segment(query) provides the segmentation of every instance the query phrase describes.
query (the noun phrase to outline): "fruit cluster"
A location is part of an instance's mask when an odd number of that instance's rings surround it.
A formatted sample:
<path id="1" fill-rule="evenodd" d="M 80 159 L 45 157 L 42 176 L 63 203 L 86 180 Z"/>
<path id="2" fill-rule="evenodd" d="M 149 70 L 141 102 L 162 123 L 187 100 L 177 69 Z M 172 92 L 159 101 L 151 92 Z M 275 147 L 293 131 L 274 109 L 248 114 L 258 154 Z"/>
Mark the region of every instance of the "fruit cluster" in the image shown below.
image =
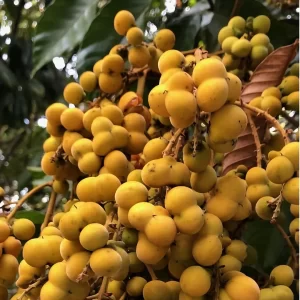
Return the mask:
<path id="1" fill-rule="evenodd" d="M 11 299 L 44 300 L 126 299 L 165 300 L 215 299 L 226 300 L 294 300 L 291 288 L 296 276 L 297 265 L 276 265 L 264 283 L 245 275 L 243 266 L 256 265 L 259 254 L 253 246 L 247 244 L 239 232 L 248 219 L 270 221 L 280 227 L 285 218 L 280 208 L 283 201 L 289 204 L 294 219 L 289 226 L 293 244 L 299 244 L 299 141 L 288 142 L 280 134 L 279 145 L 273 146 L 272 138 L 265 148 L 266 164 L 249 168 L 242 164 L 221 177 L 219 169 L 223 156 L 234 149 L 239 137 L 246 129 L 252 111 L 275 120 L 283 108 L 298 111 L 299 80 L 296 75 L 297 64 L 292 67 L 289 74 L 278 87 L 269 87 L 245 107 L 240 102 L 242 83 L 234 70 L 240 67 L 241 60 L 250 56 L 252 69 L 273 50 L 267 34 L 271 21 L 265 16 L 246 19 L 235 17 L 219 32 L 219 40 L 225 53 L 223 60 L 217 56 L 186 55 L 174 49 L 175 35 L 168 29 L 159 30 L 151 44 L 145 44 L 143 31 L 136 26 L 134 15 L 127 11 L 119 11 L 115 17 L 114 26 L 117 33 L 126 37 L 128 45 L 115 45 L 108 55 L 94 64 L 93 71 L 83 72 L 78 83 L 72 82 L 65 87 L 64 98 L 69 105 L 55 102 L 46 109 L 48 139 L 43 144 L 44 154 L 40 164 L 44 173 L 53 177 L 52 195 L 60 194 L 69 197 L 62 210 L 49 211 L 53 216 L 42 228 L 39 236 L 35 235 L 35 225 L 25 218 L 12 221 L 13 213 L 5 220 L 0 220 L 0 299 L 7 300 L 7 287 L 15 282 L 19 289 Z M 148 70 L 161 74 L 159 82 L 148 94 L 149 109 L 143 105 L 142 95 L 128 90 L 129 81 L 139 79 L 139 92 Z M 92 102 L 85 101 L 86 92 L 100 95 Z M 20 240 L 25 241 L 20 264 L 17 259 L 22 249 Z"/>

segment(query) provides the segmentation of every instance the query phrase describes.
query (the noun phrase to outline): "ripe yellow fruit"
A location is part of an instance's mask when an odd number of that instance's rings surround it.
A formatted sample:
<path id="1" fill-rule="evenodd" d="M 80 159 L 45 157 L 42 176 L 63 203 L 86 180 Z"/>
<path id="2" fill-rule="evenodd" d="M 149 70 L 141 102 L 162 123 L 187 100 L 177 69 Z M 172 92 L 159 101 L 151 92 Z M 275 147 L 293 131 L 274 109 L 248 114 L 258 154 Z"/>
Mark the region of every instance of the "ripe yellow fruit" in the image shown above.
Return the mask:
<path id="1" fill-rule="evenodd" d="M 156 245 L 160 247 L 166 247 L 170 245 L 174 240 L 177 232 L 176 226 L 172 218 L 168 216 L 160 215 L 153 215 L 147 224 L 144 230 L 145 233 L 149 241 Z"/>
<path id="2" fill-rule="evenodd" d="M 233 70 L 238 68 L 240 64 L 240 59 L 238 58 L 236 58 L 231 55 L 227 53 L 225 53 L 222 59 L 222 61 L 227 70 L 228 71 Z M 230 74 L 234 74 L 232 73 L 230 72 Z"/>
<path id="3" fill-rule="evenodd" d="M 251 201 L 247 198 L 245 197 L 243 201 L 242 202 L 238 204 L 238 209 L 236 213 L 233 217 L 232 220 L 239 221 L 245 220 L 247 218 L 251 215 L 252 211 L 252 205 Z"/>
<path id="4" fill-rule="evenodd" d="M 171 30 L 167 29 L 160 29 L 156 34 L 154 38 L 154 43 L 156 47 L 164 52 L 173 48 L 175 44 L 175 36 L 173 32 Z"/>
<path id="5" fill-rule="evenodd" d="M 27 219 L 23 218 L 25 219 L 19 219 L 15 220 L 13 225 L 12 228 L 13 235 L 18 239 L 23 240 L 28 240 L 32 238 L 35 233 L 35 226 L 33 222 L 31 220 Z"/>
<path id="6" fill-rule="evenodd" d="M 122 110 L 118 107 L 114 105 L 110 105 L 103 107 L 101 110 L 101 114 L 102 116 L 107 118 L 115 125 L 121 125 L 123 121 L 124 118 Z"/>
<path id="7" fill-rule="evenodd" d="M 247 171 L 245 179 L 248 185 L 259 184 L 268 184 L 268 178 L 266 172 L 263 168 L 257 167 L 253 167 Z"/>
<path id="8" fill-rule="evenodd" d="M 233 28 L 234 30 L 238 30 L 242 33 L 244 33 L 246 25 L 246 23 L 245 19 L 239 16 L 233 16 L 235 17 L 231 18 L 228 24 L 228 26 Z"/>
<path id="9" fill-rule="evenodd" d="M 161 137 L 157 138 L 155 138 L 149 141 L 148 141 L 143 150 L 143 154 L 145 158 L 145 162 L 148 162 L 155 159 L 162 158 L 163 154 L 162 153 L 167 146 L 168 143 L 167 140 Z"/>
<path id="10" fill-rule="evenodd" d="M 82 129 L 83 127 L 83 121 L 82 123 L 84 113 L 80 109 L 76 108 L 68 108 L 62 113 L 60 118 L 61 122 L 61 123 L 67 130 L 72 131 L 77 131 Z"/>
<path id="11" fill-rule="evenodd" d="M 268 111 L 268 113 L 275 117 L 279 115 L 281 111 L 282 108 L 281 103 L 279 99 L 273 96 L 263 96 L 260 105 L 262 110 Z"/>
<path id="12" fill-rule="evenodd" d="M 279 99 L 281 99 L 282 96 L 279 88 L 277 87 L 270 87 L 266 89 L 265 89 L 262 94 L 262 97 L 269 96 L 273 96 Z M 258 35 L 258 34 L 254 36 L 254 37 Z"/>
<path id="13" fill-rule="evenodd" d="M 208 192 L 213 188 L 217 181 L 217 176 L 215 171 L 212 167 L 208 165 L 204 171 L 196 173 L 192 173 L 191 176 L 190 180 L 191 186 L 194 190 L 200 193 L 204 193 Z"/>
<path id="14" fill-rule="evenodd" d="M 78 240 L 71 241 L 64 238 L 61 242 L 60 247 L 60 253 L 63 259 L 67 261 L 73 254 L 84 251 L 84 249 Z"/>
<path id="15" fill-rule="evenodd" d="M 41 236 L 45 236 L 54 235 L 62 236 L 62 235 L 59 229 L 53 226 L 48 225 L 48 226 L 45 227 L 41 232 Z"/>
<path id="16" fill-rule="evenodd" d="M 128 219 L 131 225 L 138 230 L 143 231 L 144 231 L 145 227 L 152 217 L 154 213 L 154 205 L 148 202 L 141 202 L 134 204 L 129 210 L 128 215 Z"/>
<path id="17" fill-rule="evenodd" d="M 144 278 L 139 276 L 134 276 L 136 277 L 133 277 L 127 282 L 126 287 L 126 291 L 129 296 L 135 297 L 142 296 L 144 287 L 145 286 L 147 282 Z"/>
<path id="18" fill-rule="evenodd" d="M 63 112 L 67 109 L 67 106 L 61 103 L 54 103 L 47 107 L 45 114 L 48 121 L 49 122 L 54 126 L 58 126 L 61 125 L 60 117 Z"/>
<path id="19" fill-rule="evenodd" d="M 16 276 L 18 272 L 18 268 L 19 264 L 18 261 L 15 256 L 14 256 L 10 254 L 3 254 L 0 258 L 0 271 L 1 269 L 0 278 L 0 282 L 6 286 L 8 286 L 12 285 L 15 281 Z"/>
<path id="20" fill-rule="evenodd" d="M 198 236 L 214 235 L 219 236 L 222 234 L 223 230 L 223 226 L 221 220 L 216 216 L 210 213 L 205 213 L 204 216 L 204 224 L 199 233 L 198 232 Z"/>
<path id="21" fill-rule="evenodd" d="M 221 46 L 222 46 L 222 50 L 227 54 L 232 54 L 232 47 L 235 42 L 239 41 L 239 39 L 238 38 L 234 36 L 229 36 L 231 37 L 226 38 L 223 42 Z"/>
<path id="22" fill-rule="evenodd" d="M 144 34 L 142 30 L 140 28 L 136 27 L 133 27 L 129 29 L 126 34 L 126 38 L 129 44 L 133 46 L 137 46 L 142 44 L 144 38 Z"/>
<path id="23" fill-rule="evenodd" d="M 239 40 L 235 42 L 232 46 L 231 50 L 232 54 L 236 56 L 241 58 L 246 57 L 250 54 L 252 47 L 251 43 L 247 40 L 242 38 L 242 39 Z"/>
<path id="24" fill-rule="evenodd" d="M 16 257 L 17 258 L 21 252 L 22 248 L 22 245 L 20 241 L 14 237 L 13 236 L 9 236 L 3 243 L 2 245 L 3 249 L 3 252 L 7 253 L 5 254 L 10 254 Z"/>
<path id="25" fill-rule="evenodd" d="M 45 140 L 43 144 L 43 148 L 44 152 L 47 152 L 56 151 L 58 147 L 61 143 L 62 139 L 59 137 L 58 137 L 51 136 Z"/>
<path id="26" fill-rule="evenodd" d="M 273 209 L 269 206 L 269 202 L 275 201 L 273 200 L 275 199 L 269 196 L 265 196 L 265 197 L 260 198 L 257 202 L 255 206 L 255 210 L 257 214 L 261 219 L 266 220 L 271 220 L 273 213 Z"/>
<path id="27" fill-rule="evenodd" d="M 209 291 L 211 284 L 211 278 L 208 272 L 203 268 L 199 266 L 191 266 L 184 270 L 180 278 L 180 282 L 181 290 L 186 294 L 192 297 L 199 297 L 204 295 Z"/>
<path id="28" fill-rule="evenodd" d="M 67 181 L 62 181 L 54 180 L 52 185 L 53 189 L 56 193 L 63 194 L 67 193 L 67 192 L 69 189 L 69 185 Z"/>
<path id="29" fill-rule="evenodd" d="M 250 56 L 252 61 L 252 65 L 251 65 L 253 69 L 261 62 L 267 57 L 268 53 L 268 48 L 262 45 L 256 45 L 258 46 L 253 46 L 251 50 Z"/>
<path id="30" fill-rule="evenodd" d="M 289 230 L 292 236 L 294 236 L 297 231 L 299 231 L 299 218 L 296 218 L 290 223 Z"/>
<path id="31" fill-rule="evenodd" d="M 242 262 L 246 259 L 247 255 L 247 246 L 243 241 L 239 240 L 232 240 L 230 245 L 226 247 L 226 251 L 225 249 L 226 254 L 230 255 L 236 258 Z"/>
<path id="32" fill-rule="evenodd" d="M 192 252 L 193 256 L 197 263 L 201 265 L 202 266 L 210 266 L 216 263 L 220 258 L 222 254 L 222 244 L 218 236 L 216 235 L 204 235 L 206 236 L 201 236 L 195 240 L 193 245 Z"/>
<path id="33" fill-rule="evenodd" d="M 282 194 L 283 198 L 291 204 L 298 205 L 299 205 L 299 177 L 296 177 L 292 178 L 285 183 L 283 187 Z"/>
<path id="34" fill-rule="evenodd" d="M 93 252 L 90 258 L 90 264 L 91 268 L 93 271 L 97 276 L 108 276 L 110 277 L 115 275 L 120 269 L 122 265 L 122 259 L 120 255 L 114 250 L 110 248 L 101 248 Z"/>
<path id="35" fill-rule="evenodd" d="M 102 68 L 101 70 L 102 72 L 110 75 L 119 74 L 124 71 L 124 62 L 121 56 L 117 54 L 108 54 L 103 58 L 101 66 Z"/>
<path id="36" fill-rule="evenodd" d="M 92 123 L 96 117 L 103 115 L 101 113 L 101 109 L 98 107 L 93 107 L 84 113 L 83 120 L 83 124 L 84 128 L 90 132 L 91 132 L 91 127 Z"/>
<path id="37" fill-rule="evenodd" d="M 78 277 L 82 272 L 89 260 L 91 255 L 88 251 L 84 251 L 75 253 L 67 260 L 66 265 L 66 274 L 70 280 L 76 282 L 76 281 Z M 88 277 L 83 278 L 83 282 L 88 280 Z"/>
<path id="38" fill-rule="evenodd" d="M 175 238 L 174 242 L 171 246 L 171 259 L 175 260 L 176 261 L 184 261 L 191 260 L 193 259 L 192 254 L 192 250 L 194 238 L 190 235 L 179 233 L 178 233 Z"/>
<path id="39" fill-rule="evenodd" d="M 272 271 L 271 270 L 270 277 L 273 277 L 273 284 L 277 286 L 278 285 L 284 285 L 288 287 L 292 285 L 295 276 L 293 271 L 291 267 L 287 265 L 278 265 L 280 266 L 276 266 Z"/>
<path id="40" fill-rule="evenodd" d="M 125 285 L 123 281 L 112 280 L 110 281 L 109 282 L 107 288 L 107 293 L 111 293 L 115 298 L 116 299 L 120 299 L 120 298 L 123 294 L 125 291 Z"/>
<path id="41" fill-rule="evenodd" d="M 168 92 L 166 85 L 160 84 L 156 86 L 150 91 L 150 92 L 148 96 L 148 102 L 151 109 L 157 114 L 164 117 L 169 117 L 169 114 L 166 108 L 165 101 L 166 96 Z"/>
<path id="42" fill-rule="evenodd" d="M 276 299 L 288 300 L 292 300 L 294 299 L 294 295 L 291 289 L 290 288 L 283 285 L 279 285 L 279 286 L 272 287 L 272 290 L 276 296 Z"/>
<path id="43" fill-rule="evenodd" d="M 122 74 L 117 73 L 111 74 L 105 73 L 101 73 L 99 76 L 99 80 L 98 80 L 101 91 L 105 92 L 103 93 L 113 94 L 117 92 L 122 88 L 123 84 L 123 79 L 121 75 Z"/>
<path id="44" fill-rule="evenodd" d="M 163 73 L 170 69 L 179 68 L 180 70 L 178 71 L 181 71 L 181 69 L 185 64 L 185 58 L 183 54 L 180 51 L 176 50 L 168 50 L 162 54 L 158 62 L 158 68 L 161 74 L 162 73 Z"/>
<path id="45" fill-rule="evenodd" d="M 97 77 L 94 72 L 89 71 L 85 71 L 87 72 L 82 73 L 79 79 L 79 82 L 82 87 L 86 92 L 90 92 L 94 91 L 97 85 Z"/>
<path id="46" fill-rule="evenodd" d="M 221 29 L 218 34 L 218 38 L 219 44 L 222 44 L 223 42 L 227 37 L 234 36 L 234 32 L 231 26 L 226 26 L 222 28 Z"/>
<path id="47" fill-rule="evenodd" d="M 241 95 L 242 84 L 240 79 L 235 75 L 231 73 L 227 73 L 227 80 L 226 78 L 228 85 L 228 99 L 227 97 L 228 102 L 233 103 L 236 101 L 239 101 L 239 99 Z"/>
<path id="48" fill-rule="evenodd" d="M 220 271 L 223 275 L 224 274 L 229 271 L 240 271 L 242 267 L 242 263 L 236 258 L 234 256 L 228 255 L 227 254 L 222 256 L 218 262 L 218 266 L 225 266 L 220 269 Z"/>
<path id="49" fill-rule="evenodd" d="M 182 71 L 178 72 L 177 72 L 170 76 L 170 77 L 166 82 L 165 84 L 168 90 L 168 91 L 181 90 L 187 91 L 191 93 L 193 92 L 194 84 L 192 77 L 187 73 Z"/>
<path id="50" fill-rule="evenodd" d="M 299 154 L 298 156 L 299 150 L 299 142 L 291 142 L 284 146 L 280 151 L 281 154 L 286 157 L 290 160 L 294 167 L 294 170 L 297 171 L 299 170 Z"/>
<path id="51" fill-rule="evenodd" d="M 71 152 L 72 145 L 78 140 L 83 138 L 83 137 L 80 133 L 76 132 L 66 131 L 65 132 L 63 136 L 63 138 L 62 145 L 63 149 L 67 155 L 72 155 Z"/>
<path id="52" fill-rule="evenodd" d="M 8 224 L 5 220 L 0 220 L 0 243 L 4 242 L 10 235 L 11 230 L 10 229 L 9 225 Z"/>
<path id="53" fill-rule="evenodd" d="M 77 105 L 78 104 L 82 101 L 85 95 L 84 92 L 83 88 L 80 84 L 73 82 L 68 84 L 67 84 L 63 92 L 64 99 L 69 103 Z"/>
<path id="54" fill-rule="evenodd" d="M 259 15 L 253 19 L 253 29 L 254 33 L 268 33 L 269 30 L 271 25 L 271 21 L 270 20 L 267 16 L 263 15 Z"/>
<path id="55" fill-rule="evenodd" d="M 90 251 L 94 251 L 97 249 L 101 248 L 106 245 L 107 242 L 109 237 L 109 234 L 106 228 L 102 224 L 92 223 L 93 224 L 89 224 L 83 228 L 83 229 L 80 233 L 79 239 L 81 244 L 86 250 Z"/>
<path id="56" fill-rule="evenodd" d="M 71 211 L 63 215 L 59 223 L 59 229 L 61 230 L 63 237 L 67 238 L 69 240 L 77 240 L 79 237 L 81 231 L 85 226 L 86 224 L 78 211 Z"/>
<path id="57" fill-rule="evenodd" d="M 142 46 L 135 46 L 130 48 L 129 51 L 128 56 L 128 60 L 133 67 L 137 68 L 141 68 L 148 64 L 148 63 L 150 59 L 150 55 L 149 51 L 145 46 L 141 45 Z"/>
<path id="58" fill-rule="evenodd" d="M 299 205 L 291 204 L 290 206 L 290 210 L 291 214 L 295 217 L 299 217 Z"/>
<path id="59" fill-rule="evenodd" d="M 227 282 L 225 286 L 225 290 L 229 297 L 233 300 L 239 300 L 243 297 L 243 300 L 259 300 L 260 298 L 260 291 L 259 287 L 255 281 L 251 278 L 247 276 L 235 276 Z"/>
<path id="60" fill-rule="evenodd" d="M 287 110 L 293 110 L 299 112 L 299 91 L 294 91 L 287 96 L 282 98 L 281 101 L 284 105 Z"/>
<path id="61" fill-rule="evenodd" d="M 46 128 L 46 130 L 48 134 L 53 136 L 56 137 L 62 137 L 63 133 L 64 133 L 65 129 L 63 126 L 59 125 L 54 125 L 52 124 L 48 121 Z"/>
<path id="62" fill-rule="evenodd" d="M 98 78 L 100 74 L 102 71 L 102 59 L 98 61 L 94 64 L 93 69 L 93 71 L 95 74 L 97 78 Z"/>
<path id="63" fill-rule="evenodd" d="M 212 142 L 220 143 L 235 139 L 246 129 L 247 123 L 247 117 L 244 111 L 240 107 L 231 104 L 227 104 L 211 115 L 211 121 L 210 119 L 211 125 L 209 131 L 210 138 Z"/>
<path id="64" fill-rule="evenodd" d="M 293 76 L 291 75 L 286 77 L 285 77 L 279 86 L 278 86 L 281 91 L 281 92 L 283 96 L 288 95 L 294 92 L 299 91 L 299 79 L 297 76 Z"/>
<path id="65" fill-rule="evenodd" d="M 168 287 L 166 283 L 162 281 L 158 280 L 153 280 L 146 283 L 143 289 L 143 299 L 148 300 L 171 300 L 171 292 Z"/>
<path id="66" fill-rule="evenodd" d="M 267 175 L 270 181 L 271 181 L 278 184 L 282 184 L 289 180 L 293 176 L 294 172 L 294 168 L 293 165 L 289 159 L 284 156 L 277 156 L 269 162 L 266 169 Z"/>
<path id="67" fill-rule="evenodd" d="M 134 17 L 129 11 L 125 10 L 121 10 L 115 15 L 114 20 L 114 28 L 119 35 L 125 36 L 127 32 L 131 27 L 135 26 L 135 19 Z"/>
<path id="68" fill-rule="evenodd" d="M 179 298 L 180 290 L 181 290 L 180 285 L 181 284 L 177 281 L 172 281 L 174 280 L 166 282 L 166 284 L 168 287 L 171 293 L 171 299 L 174 300 Z"/>

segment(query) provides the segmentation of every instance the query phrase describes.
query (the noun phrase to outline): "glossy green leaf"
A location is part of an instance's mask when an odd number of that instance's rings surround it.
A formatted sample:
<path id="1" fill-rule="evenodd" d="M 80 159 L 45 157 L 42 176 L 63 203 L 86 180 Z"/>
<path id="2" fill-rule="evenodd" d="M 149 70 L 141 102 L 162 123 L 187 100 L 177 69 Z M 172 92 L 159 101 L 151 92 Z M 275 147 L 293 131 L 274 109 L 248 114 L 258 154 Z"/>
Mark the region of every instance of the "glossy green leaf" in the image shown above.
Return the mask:
<path id="1" fill-rule="evenodd" d="M 95 62 L 105 56 L 114 45 L 121 43 L 122 37 L 115 32 L 113 25 L 114 18 L 117 12 L 121 10 L 128 10 L 138 19 L 149 6 L 152 0 L 128 0 L 124 1 L 116 0 L 112 0 L 104 7 L 92 23 L 82 43 L 82 45 L 77 58 L 77 69 L 79 73 L 87 70 L 91 70 Z M 139 21 L 139 25 L 143 23 L 140 17 Z"/>
<path id="2" fill-rule="evenodd" d="M 33 59 L 34 67 L 32 72 L 32 76 L 43 66 L 55 57 L 72 50 L 82 41 L 92 22 L 96 15 L 98 0 L 75 0 L 71 1 L 61 0 L 56 0 L 47 9 L 39 23 L 38 23 L 36 36 L 34 38 Z"/>
<path id="3" fill-rule="evenodd" d="M 15 214 L 15 218 L 17 219 L 24 218 L 31 220 L 34 224 L 42 224 L 44 219 L 44 215 L 42 213 L 35 211 L 27 211 L 23 210 L 25 211 L 19 211 Z"/>
<path id="4" fill-rule="evenodd" d="M 13 89 L 17 87 L 18 83 L 15 75 L 9 68 L 1 59 L 0 61 L 0 83 L 5 84 L 3 85 L 9 88 L 9 89 Z"/>

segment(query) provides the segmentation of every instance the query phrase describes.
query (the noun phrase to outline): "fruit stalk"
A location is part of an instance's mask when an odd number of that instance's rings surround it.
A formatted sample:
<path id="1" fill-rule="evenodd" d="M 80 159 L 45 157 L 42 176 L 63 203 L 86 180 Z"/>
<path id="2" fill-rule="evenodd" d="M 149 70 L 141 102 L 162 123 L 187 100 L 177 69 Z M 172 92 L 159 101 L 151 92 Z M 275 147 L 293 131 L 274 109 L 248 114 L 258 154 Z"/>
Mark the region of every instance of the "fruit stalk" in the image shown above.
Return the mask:
<path id="1" fill-rule="evenodd" d="M 143 75 L 138 78 L 137 87 L 136 93 L 141 97 L 143 97 L 145 85 L 148 71 L 149 71 L 148 67 L 147 69 L 143 70 Z"/>
<path id="2" fill-rule="evenodd" d="M 48 204 L 46 214 L 43 222 L 41 226 L 41 231 L 47 226 L 49 222 L 52 217 L 55 208 L 56 200 L 56 196 L 57 196 L 56 192 L 53 191 L 55 190 L 52 190 Z"/>
<path id="3" fill-rule="evenodd" d="M 157 280 L 157 277 L 151 265 L 145 264 L 146 267 L 151 277 L 151 280 Z"/>
<path id="4" fill-rule="evenodd" d="M 27 199 L 37 192 L 44 188 L 44 187 L 51 186 L 52 186 L 52 181 L 51 181 L 44 183 L 34 188 L 26 194 L 17 202 L 15 207 L 14 208 L 9 214 L 6 218 L 7 221 L 10 221 L 21 206 L 25 203 Z"/>
<path id="5" fill-rule="evenodd" d="M 257 167 L 261 167 L 262 157 L 261 148 L 261 144 L 259 139 L 258 132 L 252 117 L 250 113 L 246 111 L 246 113 L 250 126 L 254 140 L 256 148 L 257 163 Z"/>
<path id="6" fill-rule="evenodd" d="M 172 151 L 172 149 L 174 146 L 179 137 L 182 133 L 184 129 L 183 128 L 179 128 L 174 134 L 170 140 L 167 146 L 163 152 L 163 155 L 164 157 L 170 155 Z"/>

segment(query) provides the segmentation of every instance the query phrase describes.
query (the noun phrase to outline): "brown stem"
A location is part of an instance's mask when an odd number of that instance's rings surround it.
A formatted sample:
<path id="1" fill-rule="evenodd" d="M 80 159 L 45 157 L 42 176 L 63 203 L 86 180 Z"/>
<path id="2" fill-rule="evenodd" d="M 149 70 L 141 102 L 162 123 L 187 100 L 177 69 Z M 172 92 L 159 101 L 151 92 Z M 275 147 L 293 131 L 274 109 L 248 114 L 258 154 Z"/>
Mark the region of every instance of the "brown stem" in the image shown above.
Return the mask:
<path id="1" fill-rule="evenodd" d="M 85 266 L 82 272 L 80 273 L 76 279 L 76 282 L 80 282 L 84 279 L 89 276 L 88 274 L 91 269 L 90 268 L 90 262 L 88 261 Z"/>
<path id="2" fill-rule="evenodd" d="M 214 300 L 219 300 L 220 284 L 221 277 L 220 268 L 219 266 L 216 266 L 215 273 L 215 277 L 214 294 Z"/>
<path id="3" fill-rule="evenodd" d="M 119 299 L 120 300 L 125 300 L 127 294 L 125 291 Z"/>
<path id="4" fill-rule="evenodd" d="M 292 268 L 294 272 L 295 275 L 297 272 L 298 267 L 297 254 L 295 249 L 288 236 L 282 227 L 276 222 L 274 225 L 281 234 L 285 240 L 287 244 L 290 249 L 291 254 L 293 262 L 292 264 Z"/>
<path id="5" fill-rule="evenodd" d="M 46 214 L 43 222 L 41 226 L 41 231 L 47 226 L 51 219 L 54 211 L 56 202 L 56 198 L 57 194 L 52 190 L 48 204 Z"/>
<path id="6" fill-rule="evenodd" d="M 254 122 L 252 117 L 250 113 L 246 111 L 245 113 L 246 113 L 250 126 L 254 140 L 256 148 L 257 166 L 260 167 L 261 167 L 262 163 L 262 158 L 261 145 L 258 134 L 257 129 Z"/>
<path id="7" fill-rule="evenodd" d="M 277 222 L 277 219 L 280 213 L 281 207 L 283 200 L 282 194 L 280 192 L 280 195 L 271 203 L 270 204 L 271 207 L 275 205 L 275 207 L 272 217 L 270 221 L 271 224 L 273 224 Z"/>
<path id="8" fill-rule="evenodd" d="M 48 279 L 48 275 L 41 277 L 36 280 L 37 281 L 28 286 L 17 299 L 18 300 L 22 300 L 24 296 L 26 296 L 28 292 L 29 292 L 33 289 L 45 283 Z"/>
<path id="9" fill-rule="evenodd" d="M 187 55 L 192 55 L 190 54 L 194 55 L 195 51 L 199 49 L 199 48 L 200 47 L 184 51 L 181 51 L 182 54 L 186 56 Z M 223 54 L 225 52 L 222 50 L 221 50 L 211 53 L 208 54 L 208 57 L 219 55 Z"/>
<path id="10" fill-rule="evenodd" d="M 235 1 L 230 17 L 230 19 L 235 16 L 240 5 L 240 0 L 235 0 Z"/>
<path id="11" fill-rule="evenodd" d="M 290 142 L 287 134 L 286 131 L 282 128 L 280 124 L 276 119 L 266 112 L 260 109 L 253 106 L 251 106 L 245 103 L 241 103 L 238 101 L 236 101 L 235 104 L 243 108 L 245 108 L 257 114 L 258 115 L 263 115 L 265 119 L 273 125 L 279 132 L 282 136 L 284 140 L 285 144 L 287 144 Z"/>
<path id="12" fill-rule="evenodd" d="M 157 277 L 151 265 L 145 264 L 146 267 L 151 277 L 151 280 L 157 280 Z"/>
<path id="13" fill-rule="evenodd" d="M 171 154 L 172 149 L 176 143 L 176 141 L 177 141 L 179 137 L 182 133 L 184 129 L 185 128 L 179 128 L 174 134 L 170 140 L 167 146 L 163 152 L 163 157 L 167 156 Z"/>
<path id="14" fill-rule="evenodd" d="M 182 133 L 179 137 L 175 147 L 173 156 L 176 160 L 178 157 L 179 153 L 181 149 L 184 145 L 185 142 L 183 141 L 185 140 L 183 135 Z"/>
<path id="15" fill-rule="evenodd" d="M 34 188 L 22 197 L 16 204 L 16 205 L 12 211 L 6 216 L 7 221 L 11 220 L 20 207 L 24 204 L 26 200 L 34 194 L 39 191 L 45 187 L 50 186 L 52 186 L 52 181 L 50 181 L 42 184 Z"/>
<path id="16" fill-rule="evenodd" d="M 143 71 L 143 75 L 138 78 L 136 94 L 140 96 L 141 97 L 143 97 L 144 91 L 146 80 L 147 74 L 149 70 L 148 68 L 144 70 Z"/>

